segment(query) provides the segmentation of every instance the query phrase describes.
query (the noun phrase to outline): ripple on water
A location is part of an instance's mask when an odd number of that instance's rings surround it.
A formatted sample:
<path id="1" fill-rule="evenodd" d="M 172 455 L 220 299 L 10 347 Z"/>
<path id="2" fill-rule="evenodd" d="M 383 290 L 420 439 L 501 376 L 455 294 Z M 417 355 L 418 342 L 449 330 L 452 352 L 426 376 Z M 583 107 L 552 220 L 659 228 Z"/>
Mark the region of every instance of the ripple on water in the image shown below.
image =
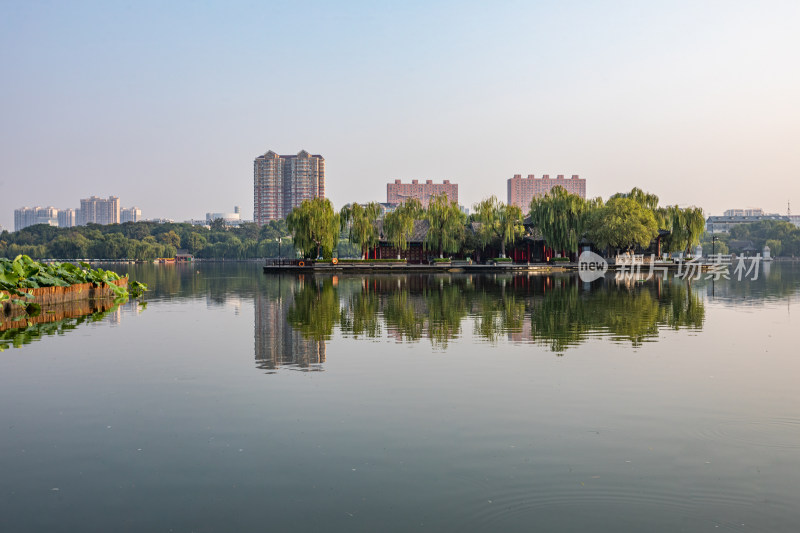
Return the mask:
<path id="1" fill-rule="evenodd" d="M 650 484 L 637 477 L 608 475 L 583 477 L 571 474 L 568 482 L 563 477 L 535 480 L 531 477 L 520 477 L 513 481 L 505 480 L 501 483 L 491 483 L 483 479 L 474 479 L 468 496 L 476 502 L 465 517 L 465 524 L 494 524 L 529 523 L 532 519 L 550 514 L 577 513 L 589 513 L 602 522 L 610 522 L 622 516 L 629 518 L 639 516 L 646 522 L 660 516 L 722 530 L 740 530 L 742 526 L 741 516 L 746 516 L 750 524 L 771 523 L 777 516 L 786 517 L 791 510 L 781 503 L 758 500 L 750 488 L 727 486 L 723 493 L 713 488 L 688 487 L 682 483 L 678 485 Z M 482 497 L 476 498 L 477 491 Z"/>
<path id="2" fill-rule="evenodd" d="M 699 437 L 705 440 L 724 441 L 722 442 L 741 444 L 756 447 L 762 447 L 792 449 L 800 449 L 800 420 L 786 417 L 775 417 L 766 419 L 756 420 L 735 419 L 724 420 L 701 432 Z"/>

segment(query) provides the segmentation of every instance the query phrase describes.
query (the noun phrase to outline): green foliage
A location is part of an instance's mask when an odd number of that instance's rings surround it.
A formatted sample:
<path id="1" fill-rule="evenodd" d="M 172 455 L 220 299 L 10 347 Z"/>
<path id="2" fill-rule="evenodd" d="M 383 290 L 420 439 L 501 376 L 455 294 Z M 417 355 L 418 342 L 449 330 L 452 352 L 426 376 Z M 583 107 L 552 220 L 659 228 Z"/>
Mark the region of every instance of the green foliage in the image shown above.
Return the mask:
<path id="1" fill-rule="evenodd" d="M 772 239 L 781 243 L 777 254 L 770 244 L 771 255 L 779 255 L 793 257 L 800 256 L 800 228 L 789 222 L 772 220 L 766 220 L 747 224 L 739 225 L 731 229 L 730 236 L 731 240 L 750 240 L 759 251 Z"/>
<path id="2" fill-rule="evenodd" d="M 93 270 L 87 263 L 80 263 L 80 267 L 70 263 L 53 263 L 45 264 L 36 261 L 27 256 L 19 255 L 12 261 L 0 257 L 0 289 L 15 295 L 21 296 L 25 293 L 25 289 L 32 289 L 44 287 L 65 287 L 76 284 L 85 283 L 91 283 L 97 286 L 105 285 L 113 291 L 116 297 L 125 298 L 129 297 L 129 290 L 112 283 L 122 278 L 117 273 L 98 268 Z M 135 297 L 146 289 L 146 285 L 132 281 Z"/>
<path id="3" fill-rule="evenodd" d="M 780 240 L 774 239 L 767 239 L 765 245 L 770 248 L 770 254 L 772 257 L 776 257 L 780 255 L 782 251 L 782 244 Z"/>
<path id="4" fill-rule="evenodd" d="M 694 207 L 682 208 L 675 206 L 669 206 L 658 210 L 659 222 L 662 229 L 668 229 L 671 233 L 664 241 L 662 248 L 667 252 L 677 252 L 682 251 L 688 254 L 695 245 L 699 244 L 705 227 L 705 217 L 701 208 Z"/>
<path id="5" fill-rule="evenodd" d="M 414 229 L 414 223 L 424 212 L 420 202 L 415 197 L 407 200 L 391 212 L 386 214 L 383 221 L 383 232 L 386 238 L 398 252 L 397 257 L 400 258 L 400 252 L 408 249 L 409 245 L 409 241 Z"/>
<path id="6" fill-rule="evenodd" d="M 276 220 L 260 227 L 249 222 L 235 228 L 217 224 L 214 229 L 183 223 L 162 223 L 142 222 L 106 225 L 93 224 L 69 228 L 57 228 L 41 225 L 28 227 L 18 232 L 6 233 L 0 241 L 0 257 L 14 258 L 18 255 L 27 255 L 35 259 L 48 258 L 71 260 L 87 258 L 117 260 L 138 260 L 151 261 L 159 257 L 173 257 L 178 247 L 182 246 L 199 258 L 247 259 L 261 257 L 278 257 L 278 237 L 284 237 L 284 243 L 280 250 L 284 256 L 294 256 L 291 243 L 285 239 L 289 233 L 284 220 Z"/>
<path id="7" fill-rule="evenodd" d="M 181 241 L 180 237 L 174 230 L 170 230 L 157 236 L 157 240 L 163 244 L 171 246 L 175 248 L 180 248 Z"/>
<path id="8" fill-rule="evenodd" d="M 725 234 L 718 234 L 702 233 L 700 240 L 700 244 L 703 248 L 704 254 L 713 254 L 711 253 L 726 255 L 730 253 L 728 242 L 729 235 Z"/>
<path id="9" fill-rule="evenodd" d="M 424 244 L 427 250 L 437 250 L 440 258 L 445 253 L 454 253 L 458 252 L 464 239 L 466 217 L 455 202 L 450 202 L 445 194 L 431 197 L 424 217 L 429 221 L 430 227 Z"/>
<path id="10" fill-rule="evenodd" d="M 654 211 L 658 210 L 659 196 L 645 192 L 637 187 L 635 187 L 628 193 L 618 193 L 610 197 L 609 200 L 619 198 L 627 198 L 633 200 L 642 207 L 649 210 Z"/>
<path id="11" fill-rule="evenodd" d="M 644 207 L 639 203 L 631 198 L 619 197 L 612 197 L 606 204 L 592 211 L 590 215 L 589 226 L 589 236 L 599 247 L 610 247 L 618 249 L 631 249 L 637 246 L 645 248 L 658 233 L 658 225 L 653 211 Z"/>
<path id="12" fill-rule="evenodd" d="M 334 212 L 333 207 L 329 199 L 314 198 L 310 200 L 304 200 L 300 206 L 293 209 L 287 217 L 287 228 L 292 234 L 295 248 L 299 250 L 307 257 L 317 254 L 313 257 L 325 256 L 330 257 L 337 242 L 340 223 L 339 215 Z"/>
<path id="13" fill-rule="evenodd" d="M 378 234 L 375 226 L 375 222 L 380 212 L 380 208 L 377 203 L 371 202 L 365 206 L 355 203 L 349 205 L 342 208 L 339 215 L 339 223 L 341 229 L 348 229 L 349 243 L 360 245 L 362 256 L 366 258 L 369 250 L 377 245 L 378 241 Z"/>
<path id="14" fill-rule="evenodd" d="M 474 220 L 480 223 L 477 233 L 479 241 L 484 248 L 494 241 L 499 241 L 501 253 L 501 258 L 505 258 L 505 250 L 506 244 L 512 245 L 524 232 L 522 211 L 519 207 L 502 203 L 492 196 L 474 206 L 476 213 Z"/>
<path id="15" fill-rule="evenodd" d="M 570 252 L 577 252 L 580 240 L 585 232 L 586 224 L 591 208 L 595 203 L 599 204 L 599 200 L 590 202 L 568 192 L 560 186 L 555 186 L 544 197 L 536 197 L 531 201 L 530 208 L 531 223 L 539 230 L 548 246 L 555 250 L 564 250 Z"/>

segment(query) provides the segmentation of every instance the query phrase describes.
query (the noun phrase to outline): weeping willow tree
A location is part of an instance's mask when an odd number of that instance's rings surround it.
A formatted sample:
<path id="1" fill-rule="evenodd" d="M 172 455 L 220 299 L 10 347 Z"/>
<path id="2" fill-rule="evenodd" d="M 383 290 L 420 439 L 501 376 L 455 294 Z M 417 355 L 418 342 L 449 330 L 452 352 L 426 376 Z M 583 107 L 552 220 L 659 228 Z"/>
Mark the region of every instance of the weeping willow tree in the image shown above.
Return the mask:
<path id="1" fill-rule="evenodd" d="M 705 217 L 702 208 L 696 207 L 689 207 L 682 210 L 683 235 L 686 243 L 685 248 L 685 253 L 689 254 L 692 246 L 697 245 L 702 234 L 705 228 Z"/>
<path id="2" fill-rule="evenodd" d="M 425 212 L 425 217 L 431 225 L 425 240 L 425 249 L 436 250 L 441 259 L 444 252 L 453 253 L 458 252 L 464 237 L 465 216 L 455 202 L 450 202 L 445 194 L 432 197 Z"/>
<path id="3" fill-rule="evenodd" d="M 293 209 L 286 218 L 287 229 L 292 233 L 294 247 L 308 257 L 315 251 L 317 257 L 330 257 L 337 241 L 339 226 L 339 216 L 335 212 L 329 199 L 315 198 L 310 200 L 304 200 L 301 205 Z"/>
<path id="4" fill-rule="evenodd" d="M 665 241 L 666 251 L 671 252 L 684 251 L 687 255 L 693 246 L 700 242 L 700 238 L 705 228 L 705 217 L 701 208 L 694 207 L 682 208 L 675 206 L 668 206 L 658 210 L 658 216 L 661 228 L 669 230 L 670 234 Z"/>
<path id="5" fill-rule="evenodd" d="M 504 259 L 506 244 L 513 244 L 517 238 L 523 234 L 524 230 L 521 210 L 518 206 L 508 205 L 498 201 L 494 195 L 474 206 L 476 213 L 475 220 L 480 223 L 478 234 L 480 243 L 484 247 L 498 238 L 501 250 L 500 257 Z"/>
<path id="6" fill-rule="evenodd" d="M 397 251 L 397 259 L 401 259 L 401 252 L 407 250 L 409 246 L 409 239 L 413 233 L 415 220 L 421 216 L 423 212 L 422 204 L 415 198 L 408 199 L 394 210 L 384 216 L 383 225 L 383 233 L 387 239 Z"/>
<path id="7" fill-rule="evenodd" d="M 343 207 L 340 211 L 340 227 L 343 231 L 348 229 L 348 236 L 349 242 L 360 246 L 362 257 L 366 259 L 370 248 L 374 247 L 378 241 L 378 234 L 374 224 L 380 213 L 380 206 L 374 201 L 363 206 L 359 204 L 355 203 Z"/>
<path id="8" fill-rule="evenodd" d="M 533 198 L 530 205 L 530 216 L 532 225 L 539 230 L 548 246 L 553 249 L 577 253 L 580 240 L 585 232 L 590 210 L 600 204 L 599 199 L 588 201 L 576 195 L 570 193 L 560 186 L 554 186 L 545 196 Z"/>
<path id="9" fill-rule="evenodd" d="M 658 196 L 644 191 L 635 186 L 629 193 L 618 193 L 610 197 L 610 199 L 619 198 L 627 198 L 632 200 L 641 206 L 654 212 L 658 210 L 659 198 Z"/>

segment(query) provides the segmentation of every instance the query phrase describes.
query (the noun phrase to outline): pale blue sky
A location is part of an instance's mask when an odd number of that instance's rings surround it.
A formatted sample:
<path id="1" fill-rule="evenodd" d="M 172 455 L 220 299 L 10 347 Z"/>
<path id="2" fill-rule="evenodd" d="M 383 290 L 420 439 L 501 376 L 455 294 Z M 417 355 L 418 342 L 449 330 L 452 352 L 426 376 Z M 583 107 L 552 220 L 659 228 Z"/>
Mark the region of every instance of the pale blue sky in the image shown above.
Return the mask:
<path id="1" fill-rule="evenodd" d="M 733 207 L 758 207 L 785 213 L 787 200 L 800 203 L 800 2 L 638 2 L 224 2 L 0 2 L 0 225 L 13 229 L 13 209 L 27 204 L 77 208 L 80 197 L 119 195 L 123 206 L 139 205 L 146 218 L 167 217 L 180 221 L 240 205 L 247 218 L 252 218 L 252 160 L 269 149 L 288 154 L 304 149 L 326 157 L 329 196 L 337 207 L 351 201 L 385 200 L 386 182 L 395 179 L 449 179 L 459 184 L 461 204 L 470 205 L 493 193 L 505 201 L 507 179 L 516 174 L 579 174 L 587 179 L 588 195 L 604 197 L 637 185 L 660 196 L 663 203 L 700 205 L 711 215 Z"/>

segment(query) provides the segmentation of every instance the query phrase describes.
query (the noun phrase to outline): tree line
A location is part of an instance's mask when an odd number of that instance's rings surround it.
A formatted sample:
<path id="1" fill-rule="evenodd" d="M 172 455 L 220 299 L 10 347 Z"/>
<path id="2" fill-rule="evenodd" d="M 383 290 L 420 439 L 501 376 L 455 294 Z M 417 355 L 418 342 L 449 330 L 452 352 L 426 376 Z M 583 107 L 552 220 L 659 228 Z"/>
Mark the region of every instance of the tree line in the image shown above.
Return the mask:
<path id="1" fill-rule="evenodd" d="M 493 196 L 475 204 L 473 214 L 466 216 L 456 204 L 443 195 L 432 197 L 426 208 L 417 199 L 410 199 L 382 217 L 377 203 L 347 205 L 337 213 L 328 199 L 307 200 L 287 216 L 287 228 L 293 234 L 295 247 L 306 257 L 332 258 L 335 246 L 344 235 L 352 245 L 359 247 L 362 258 L 379 243 L 380 233 L 394 247 L 398 255 L 409 248 L 416 221 L 425 220 L 430 224 L 423 244 L 426 250 L 440 257 L 450 254 L 479 257 L 488 250 L 499 250 L 499 257 L 504 259 L 507 248 L 519 243 L 526 233 L 541 237 L 554 252 L 565 256 L 577 253 L 582 239 L 586 238 L 598 248 L 612 251 L 646 249 L 657 236 L 662 235 L 662 252 L 688 252 L 699 242 L 705 226 L 705 219 L 702 209 L 696 207 L 660 206 L 658 197 L 636 188 L 627 193 L 615 194 L 605 202 L 600 198 L 584 199 L 556 185 L 548 194 L 533 199 L 526 214 L 517 206 L 505 204 Z"/>
<path id="2" fill-rule="evenodd" d="M 162 257 L 174 257 L 178 249 L 184 249 L 198 258 L 215 259 L 244 259 L 268 257 L 294 256 L 291 239 L 285 240 L 289 233 L 284 220 L 273 221 L 261 227 L 251 222 L 235 227 L 227 227 L 222 220 L 215 220 L 207 227 L 181 223 L 132 222 L 121 224 L 101 225 L 91 224 L 69 228 L 60 228 L 43 225 L 30 226 L 14 233 L 0 232 L 0 257 L 12 258 L 22 254 L 38 259 L 80 259 L 84 258 L 122 260 L 152 260 Z M 285 242 L 279 243 L 281 236 Z"/>
<path id="3" fill-rule="evenodd" d="M 756 222 L 741 224 L 731 228 L 730 233 L 704 234 L 701 242 L 705 254 L 713 250 L 717 253 L 727 254 L 732 253 L 761 253 L 765 246 L 769 246 L 771 257 L 800 257 L 800 228 L 789 222 L 776 220 L 764 220 Z"/>
<path id="4" fill-rule="evenodd" d="M 526 234 L 541 237 L 554 254 L 568 255 L 577 253 L 582 239 L 586 238 L 602 251 L 645 249 L 662 229 L 662 252 L 689 251 L 700 241 L 705 222 L 702 210 L 694 207 L 660 206 L 658 197 L 637 188 L 611 196 L 605 203 L 601 198 L 584 199 L 557 186 L 544 196 L 533 199 L 527 211 L 490 197 L 473 206 L 473 213 L 468 216 L 444 195 L 432 197 L 425 208 L 417 199 L 411 199 L 382 216 L 379 204 L 349 204 L 336 211 L 329 199 L 307 200 L 291 211 L 285 220 L 272 221 L 262 227 L 250 222 L 227 228 L 222 220 L 213 221 L 209 226 L 196 226 L 186 223 L 163 223 L 143 222 L 58 228 L 43 225 L 31 226 L 17 232 L 0 234 L 0 257 L 13 258 L 22 253 L 33 258 L 77 259 L 81 258 L 151 260 L 161 257 L 174 257 L 178 249 L 184 249 L 199 259 L 240 259 L 294 257 L 298 253 L 304 257 L 365 257 L 378 245 L 381 234 L 399 253 L 408 250 L 417 222 L 428 221 L 424 246 L 430 255 L 441 257 L 452 254 L 485 259 L 490 252 L 504 259 L 507 249 L 519 243 Z"/>

